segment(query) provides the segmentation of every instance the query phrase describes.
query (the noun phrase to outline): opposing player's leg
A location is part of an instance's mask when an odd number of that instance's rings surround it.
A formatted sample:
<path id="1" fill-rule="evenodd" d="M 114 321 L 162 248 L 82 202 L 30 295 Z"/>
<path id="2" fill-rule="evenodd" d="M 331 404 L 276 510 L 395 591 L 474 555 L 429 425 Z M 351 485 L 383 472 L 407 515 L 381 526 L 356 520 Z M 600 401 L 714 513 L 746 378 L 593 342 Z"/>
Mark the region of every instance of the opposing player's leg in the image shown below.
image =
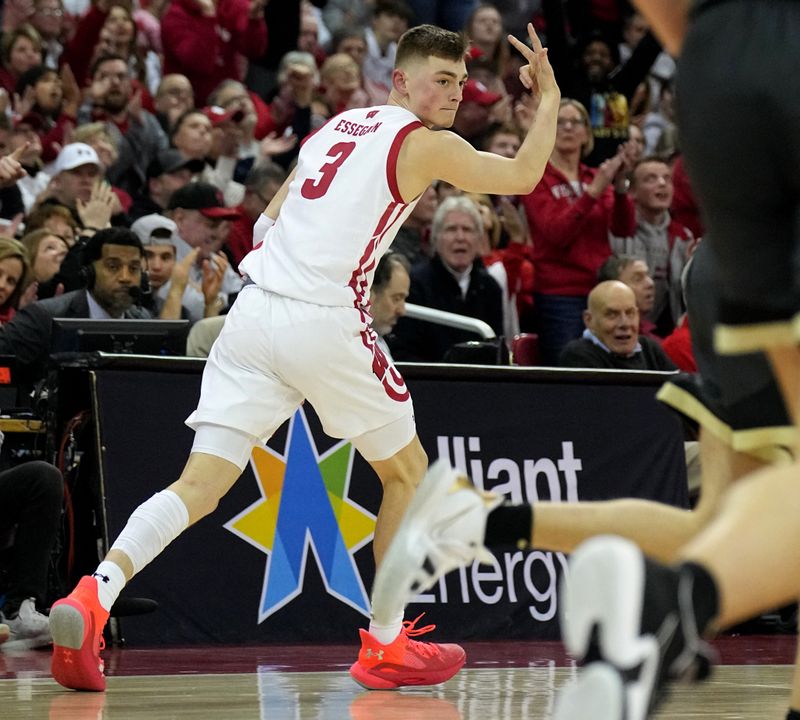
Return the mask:
<path id="1" fill-rule="evenodd" d="M 788 410 L 794 421 L 796 427 L 800 427 L 798 421 L 800 417 L 800 362 L 797 357 L 800 351 L 797 346 L 770 349 L 768 354 L 776 375 L 783 390 L 784 396 L 787 400 Z M 790 710 L 786 720 L 797 720 L 800 716 L 800 645 L 797 650 L 790 701 Z M 795 451 L 795 456 L 800 458 L 800 446 Z M 800 444 L 800 431 L 797 438 Z"/>
<path id="2" fill-rule="evenodd" d="M 577 708 L 594 707 L 592 716 L 601 720 L 641 720 L 657 705 L 663 685 L 670 680 L 705 676 L 711 655 L 702 637 L 800 598 L 800 576 L 794 571 L 800 558 L 800 528 L 795 520 L 800 509 L 799 463 L 789 465 L 764 469 L 730 487 L 714 520 L 681 551 L 679 566 L 670 568 L 648 560 L 635 545 L 617 537 L 600 537 L 583 544 L 572 557 L 569 580 L 563 589 L 562 632 L 567 647 L 576 658 L 590 663 L 576 683 L 564 691 L 555 720 L 570 718 Z"/>

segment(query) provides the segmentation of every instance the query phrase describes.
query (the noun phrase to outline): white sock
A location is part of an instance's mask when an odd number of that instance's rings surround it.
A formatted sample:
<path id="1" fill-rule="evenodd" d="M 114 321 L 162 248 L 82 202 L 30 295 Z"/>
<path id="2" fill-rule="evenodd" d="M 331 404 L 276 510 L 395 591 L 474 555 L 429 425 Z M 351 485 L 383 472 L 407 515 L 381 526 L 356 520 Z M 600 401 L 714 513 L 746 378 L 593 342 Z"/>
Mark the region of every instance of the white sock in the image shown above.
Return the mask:
<path id="1" fill-rule="evenodd" d="M 164 490 L 154 495 L 137 508 L 130 517 L 125 527 L 111 548 L 122 552 L 130 559 L 135 574 L 139 572 L 159 554 L 163 551 L 166 546 L 188 527 L 189 519 L 188 509 L 180 497 L 172 491 Z"/>
<path id="2" fill-rule="evenodd" d="M 105 610 L 109 611 L 120 594 L 126 583 L 126 578 L 121 568 L 115 563 L 104 560 L 100 564 L 92 577 L 96 578 L 98 585 L 98 596 L 100 603 Z"/>
<path id="3" fill-rule="evenodd" d="M 389 645 L 397 638 L 401 631 L 404 616 L 402 612 L 387 624 L 383 624 L 377 623 L 374 619 L 370 621 L 369 629 L 369 633 L 378 640 L 378 642 L 384 645 Z"/>

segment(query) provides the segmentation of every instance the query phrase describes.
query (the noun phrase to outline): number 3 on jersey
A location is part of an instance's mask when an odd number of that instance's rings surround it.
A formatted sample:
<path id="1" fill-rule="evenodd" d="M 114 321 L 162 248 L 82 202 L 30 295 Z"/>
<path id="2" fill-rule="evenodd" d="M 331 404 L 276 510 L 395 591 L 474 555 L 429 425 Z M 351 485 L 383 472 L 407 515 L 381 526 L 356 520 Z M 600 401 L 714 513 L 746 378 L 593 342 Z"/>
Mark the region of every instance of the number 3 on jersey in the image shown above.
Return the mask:
<path id="1" fill-rule="evenodd" d="M 356 147 L 356 142 L 342 142 L 334 145 L 330 148 L 326 155 L 334 159 L 333 161 L 322 165 L 319 169 L 320 176 L 315 182 L 310 178 L 306 179 L 301 188 L 301 195 L 307 199 L 317 199 L 323 196 L 328 190 L 340 167 Z"/>

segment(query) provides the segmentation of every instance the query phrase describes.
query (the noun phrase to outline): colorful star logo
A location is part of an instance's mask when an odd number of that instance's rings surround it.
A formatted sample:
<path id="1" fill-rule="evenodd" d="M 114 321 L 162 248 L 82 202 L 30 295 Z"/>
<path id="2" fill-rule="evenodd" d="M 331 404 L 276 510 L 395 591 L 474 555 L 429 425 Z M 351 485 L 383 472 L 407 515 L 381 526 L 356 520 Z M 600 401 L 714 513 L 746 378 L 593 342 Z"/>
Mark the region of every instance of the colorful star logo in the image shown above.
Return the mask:
<path id="1" fill-rule="evenodd" d="M 226 528 L 267 555 L 258 623 L 262 622 L 302 592 L 308 549 L 312 550 L 328 593 L 369 617 L 369 599 L 354 560 L 353 554 L 373 538 L 376 517 L 347 498 L 354 451 L 350 443 L 343 441 L 319 456 L 305 415 L 301 407 L 291 419 L 284 456 L 263 445 L 254 448 L 251 463 L 262 497 L 225 524 Z"/>

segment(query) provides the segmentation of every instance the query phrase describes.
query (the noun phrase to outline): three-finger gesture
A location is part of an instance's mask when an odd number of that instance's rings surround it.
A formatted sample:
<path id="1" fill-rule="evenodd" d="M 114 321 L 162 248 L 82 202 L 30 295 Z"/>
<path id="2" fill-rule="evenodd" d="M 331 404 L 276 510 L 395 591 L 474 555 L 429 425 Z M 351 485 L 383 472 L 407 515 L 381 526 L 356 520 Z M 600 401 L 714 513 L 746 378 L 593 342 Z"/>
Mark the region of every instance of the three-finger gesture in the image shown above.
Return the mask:
<path id="1" fill-rule="evenodd" d="M 548 58 L 547 49 L 543 47 L 531 23 L 527 27 L 532 47 L 530 47 L 512 35 L 507 36 L 509 41 L 523 56 L 529 62 L 520 69 L 519 78 L 524 87 L 534 93 L 540 95 L 551 92 L 559 92 L 552 67 Z"/>

